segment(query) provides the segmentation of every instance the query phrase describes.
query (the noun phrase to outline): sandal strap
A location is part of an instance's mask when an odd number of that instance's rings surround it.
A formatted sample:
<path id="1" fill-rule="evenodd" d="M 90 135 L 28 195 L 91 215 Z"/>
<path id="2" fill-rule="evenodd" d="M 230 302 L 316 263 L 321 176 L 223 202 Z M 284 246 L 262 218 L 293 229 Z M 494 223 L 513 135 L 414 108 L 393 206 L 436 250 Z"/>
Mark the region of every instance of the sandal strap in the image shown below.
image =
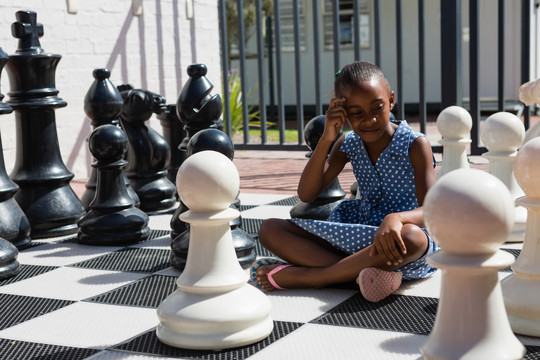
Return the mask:
<path id="1" fill-rule="evenodd" d="M 282 287 L 277 284 L 273 278 L 273 275 L 285 268 L 292 266 L 294 266 L 290 264 L 283 264 L 285 265 L 280 265 L 274 268 L 274 269 L 267 273 L 267 276 L 268 280 L 274 288 L 281 290 L 285 290 L 286 289 Z"/>

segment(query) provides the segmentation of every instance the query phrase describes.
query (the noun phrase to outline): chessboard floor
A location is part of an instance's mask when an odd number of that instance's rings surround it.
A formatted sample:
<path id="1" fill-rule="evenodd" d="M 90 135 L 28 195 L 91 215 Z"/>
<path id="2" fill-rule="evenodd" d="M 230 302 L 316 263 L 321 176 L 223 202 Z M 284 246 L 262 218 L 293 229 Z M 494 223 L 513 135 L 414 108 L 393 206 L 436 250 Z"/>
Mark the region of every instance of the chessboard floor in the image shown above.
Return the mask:
<path id="1" fill-rule="evenodd" d="M 0 359 L 88 359 L 97 360 L 138 359 L 335 359 L 421 359 L 419 348 L 425 342 L 435 318 L 440 286 L 440 270 L 430 279 L 404 283 L 397 293 L 376 304 L 367 302 L 354 285 L 316 290 L 287 290 L 266 293 L 272 305 L 273 331 L 269 337 L 252 345 L 220 351 L 207 351 L 180 349 L 161 344 L 154 333 L 157 322 L 156 307 L 177 288 L 175 282 L 180 273 L 169 265 L 170 246 L 169 225 L 171 214 L 150 216 L 151 237 L 147 241 L 129 246 L 91 246 L 78 244 L 72 237 L 34 241 L 32 246 L 20 252 L 18 259 L 21 265 L 20 274 L 0 282 Z M 269 217 L 288 218 L 290 209 L 298 198 L 287 194 L 240 193 L 243 229 L 254 237 L 262 220 Z M 540 359 L 540 338 L 517 336 L 527 349 L 526 359 Z M 522 244 L 504 244 L 505 249 L 517 256 Z M 257 246 L 258 256 L 270 255 L 267 251 Z M 498 272 L 501 279 L 510 274 L 508 268 Z"/>

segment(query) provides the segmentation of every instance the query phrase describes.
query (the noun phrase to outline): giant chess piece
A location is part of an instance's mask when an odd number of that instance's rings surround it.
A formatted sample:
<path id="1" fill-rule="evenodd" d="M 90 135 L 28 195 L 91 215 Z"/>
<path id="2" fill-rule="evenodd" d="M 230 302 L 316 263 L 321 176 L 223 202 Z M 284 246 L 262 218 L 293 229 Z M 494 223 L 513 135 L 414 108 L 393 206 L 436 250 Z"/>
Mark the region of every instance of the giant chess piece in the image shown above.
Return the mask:
<path id="1" fill-rule="evenodd" d="M 26 216 L 18 204 L 13 197 L 19 188 L 9 177 L 6 172 L 4 159 L 2 151 L 2 143 L 0 137 L 0 230 L 0 238 L 8 241 L 14 245 L 20 250 L 30 245 L 30 224 Z M 12 108 L 8 105 L 2 102 L 4 95 L 0 93 L 0 115 L 4 114 L 8 114 L 12 112 Z M 8 60 L 7 54 L 0 48 L 0 73 Z M 11 256 L 16 256 L 16 252 Z"/>
<path id="2" fill-rule="evenodd" d="M 247 345 L 264 339 L 271 333 L 273 326 L 270 312 L 271 304 L 265 295 L 259 290 L 247 283 L 248 275 L 240 266 L 235 255 L 229 222 L 239 216 L 239 211 L 229 207 L 239 192 L 239 174 L 233 163 L 223 154 L 213 151 L 202 151 L 187 158 L 179 169 L 176 183 L 179 195 L 190 210 L 181 215 L 182 219 L 190 224 L 190 246 L 185 269 L 177 280 L 178 289 L 164 300 L 159 306 L 157 312 L 160 323 L 156 328 L 157 338 L 167 344 L 179 348 L 217 350 Z"/>
<path id="3" fill-rule="evenodd" d="M 31 238 L 46 238 L 75 233 L 78 231 L 77 222 L 84 213 L 84 209 L 79 199 L 69 184 L 74 175 L 67 170 L 61 158 L 56 127 L 55 109 L 67 106 L 66 102 L 57 96 L 58 91 L 55 87 L 55 71 L 61 56 L 44 52 L 40 45 L 39 39 L 43 34 L 43 25 L 36 23 L 36 13 L 32 11 L 20 11 L 16 13 L 17 22 L 12 24 L 12 35 L 20 40 L 15 54 L 11 55 L 6 67 L 11 87 L 9 104 L 15 112 L 16 129 L 17 135 L 15 164 L 10 175 L 12 179 L 20 188 L 14 197 L 26 215 L 31 225 Z"/>
<path id="4" fill-rule="evenodd" d="M 326 220 L 334 208 L 345 198 L 345 194 L 340 185 L 338 178 L 336 177 L 321 193 L 313 202 L 306 202 L 300 201 L 291 208 L 290 213 L 291 217 L 296 218 L 302 218 L 320 220 Z M 306 125 L 304 131 L 304 138 L 311 151 L 306 154 L 306 157 L 310 157 L 315 149 L 323 133 L 325 124 L 325 115 L 320 115 L 311 119 Z"/>
<path id="5" fill-rule="evenodd" d="M 528 211 L 525 235 L 522 251 L 512 267 L 513 273 L 501 281 L 506 308 L 512 329 L 515 333 L 540 337 L 540 304 L 538 300 L 540 296 L 540 231 L 538 225 L 540 221 L 540 186 L 538 182 L 540 175 L 540 138 L 536 137 L 530 140 L 521 147 L 514 161 L 514 172 L 517 181 L 526 195 L 517 200 L 518 205 L 525 207 Z"/>
<path id="6" fill-rule="evenodd" d="M 212 83 L 206 78 L 207 68 L 204 64 L 194 64 L 187 67 L 187 72 L 189 77 L 182 89 L 177 99 L 176 108 L 177 114 L 180 120 L 184 125 L 184 130 L 186 134 L 179 147 L 180 151 L 187 157 L 187 147 L 190 140 L 198 131 L 210 128 L 214 129 L 218 128 L 219 119 L 222 113 L 222 103 L 221 98 L 218 94 L 210 95 L 213 88 Z M 180 214 L 187 211 L 187 207 L 181 201 L 178 207 L 175 211 L 170 222 L 171 230 L 171 238 L 173 239 L 187 230 L 187 225 L 179 219 Z"/>
<path id="7" fill-rule="evenodd" d="M 135 206 L 134 201 L 128 193 L 122 168 L 128 163 L 124 159 L 127 148 L 127 139 L 123 131 L 119 127 L 109 124 L 97 127 L 88 138 L 89 148 L 96 161 L 92 166 L 96 169 L 96 193 L 94 199 L 89 205 L 89 210 L 79 221 L 78 241 L 85 244 L 96 245 L 121 245 L 139 242 L 147 239 L 150 231 L 148 225 L 149 218 L 147 214 Z"/>
<path id="8" fill-rule="evenodd" d="M 514 262 L 514 257 L 509 253 L 498 248 L 504 243 L 513 225 L 514 202 L 505 184 L 491 174 L 475 169 L 457 169 L 439 179 L 427 193 L 424 203 L 424 221 L 429 232 L 442 249 L 428 256 L 427 262 L 442 271 L 441 290 L 434 326 L 426 341 L 421 347 L 422 354 L 426 360 L 441 359 L 481 359 L 500 360 L 521 359 L 525 353 L 525 348 L 512 332 L 505 309 L 501 288 L 497 271 L 508 266 Z"/>
<path id="9" fill-rule="evenodd" d="M 480 135 L 482 140 L 488 151 L 481 155 L 489 160 L 489 169 L 490 173 L 500 179 L 508 188 L 513 199 L 516 199 L 524 195 L 523 191 L 518 184 L 514 176 L 513 167 L 518 148 L 522 145 L 525 134 L 525 129 L 523 123 L 516 115 L 506 112 L 497 112 L 486 119 L 481 129 Z M 527 212 L 526 208 L 515 204 L 514 226 L 507 240 L 509 242 L 520 242 L 524 240 L 527 218 Z"/>
<path id="10" fill-rule="evenodd" d="M 0 139 L 0 220 L 0 260 L 0 279 L 4 279 L 15 275 L 20 269 L 17 259 L 18 253 L 18 248 L 26 248 L 30 243 L 30 225 L 23 211 L 12 196 L 18 191 L 18 186 L 10 180 L 5 169 L 4 156 L 3 158 L 1 138 Z M 4 95 L 0 93 L 0 115 L 4 114 L 8 114 L 12 112 L 12 108 L 6 104 L 2 102 Z M 0 74 L 8 59 L 7 54 L 0 48 Z"/>
<path id="11" fill-rule="evenodd" d="M 183 128 L 183 125 L 178 116 L 176 109 L 176 104 L 168 104 L 165 109 L 165 111 L 157 115 L 163 129 L 163 136 L 170 146 L 171 152 L 171 157 L 167 169 L 167 178 L 174 184 L 176 180 L 176 176 L 179 168 L 185 159 L 186 157 L 186 151 L 180 149 L 180 145 L 182 141 L 186 136 L 186 133 Z"/>
<path id="12" fill-rule="evenodd" d="M 225 133 L 220 130 L 211 128 L 202 130 L 196 133 L 190 140 L 187 147 L 188 151 L 186 155 L 191 156 L 196 153 L 207 150 L 211 150 L 216 151 L 224 155 L 232 161 L 234 156 L 234 147 L 230 139 Z M 256 251 L 254 239 L 242 229 L 242 218 L 239 216 L 230 222 L 233 245 L 239 262 L 242 268 L 247 269 L 256 259 Z M 184 269 L 188 255 L 190 234 L 189 226 L 186 231 L 175 237 L 171 244 L 171 263 L 176 269 L 180 270 Z M 240 207 L 240 201 L 238 195 L 231 206 L 238 211 Z"/>
<path id="13" fill-rule="evenodd" d="M 443 148 L 442 166 L 437 176 L 439 178 L 453 170 L 463 168 L 469 168 L 466 150 L 467 146 L 471 143 L 470 134 L 472 126 L 472 119 L 469 113 L 461 107 L 457 106 L 451 106 L 444 109 L 437 117 L 437 128 L 442 137 L 440 143 Z"/>
<path id="14" fill-rule="evenodd" d="M 110 70 L 105 68 L 98 68 L 93 71 L 94 82 L 91 85 L 84 99 L 84 108 L 85 112 L 90 119 L 91 123 L 93 129 L 106 124 L 119 125 L 119 117 L 122 110 L 123 102 L 122 96 L 118 90 L 110 80 Z M 81 201 L 86 210 L 90 203 L 94 198 L 96 190 L 96 170 L 92 166 L 89 178 L 85 186 L 85 191 L 81 197 Z M 125 180 L 129 194 L 135 202 L 135 206 L 139 206 L 139 199 L 137 193 L 130 187 L 128 178 L 124 175 Z"/>
<path id="15" fill-rule="evenodd" d="M 165 99 L 155 93 L 142 89 L 135 89 L 128 85 L 121 85 L 119 89 L 124 100 L 121 116 L 121 125 L 127 136 L 129 142 L 127 158 L 128 164 L 125 170 L 126 175 L 130 181 L 130 185 L 138 195 L 140 202 L 140 209 L 149 213 L 159 213 L 171 211 L 176 204 L 175 186 L 167 177 L 167 166 L 170 160 L 170 147 L 163 137 L 156 131 L 144 124 L 154 113 L 159 114 L 165 110 Z"/>

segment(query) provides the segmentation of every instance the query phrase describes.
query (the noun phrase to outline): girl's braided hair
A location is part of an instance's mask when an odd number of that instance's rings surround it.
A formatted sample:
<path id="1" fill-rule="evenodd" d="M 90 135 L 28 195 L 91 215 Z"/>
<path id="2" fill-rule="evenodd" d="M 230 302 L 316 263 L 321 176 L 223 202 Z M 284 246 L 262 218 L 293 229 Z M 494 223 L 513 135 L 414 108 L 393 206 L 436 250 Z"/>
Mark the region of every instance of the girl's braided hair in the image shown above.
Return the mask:
<path id="1" fill-rule="evenodd" d="M 350 88 L 363 81 L 367 81 L 373 79 L 379 79 L 386 87 L 390 96 L 392 89 L 389 82 L 380 68 L 371 63 L 363 61 L 356 61 L 347 65 L 346 65 L 336 73 L 334 84 L 334 92 L 336 97 L 342 97 L 342 89 Z"/>

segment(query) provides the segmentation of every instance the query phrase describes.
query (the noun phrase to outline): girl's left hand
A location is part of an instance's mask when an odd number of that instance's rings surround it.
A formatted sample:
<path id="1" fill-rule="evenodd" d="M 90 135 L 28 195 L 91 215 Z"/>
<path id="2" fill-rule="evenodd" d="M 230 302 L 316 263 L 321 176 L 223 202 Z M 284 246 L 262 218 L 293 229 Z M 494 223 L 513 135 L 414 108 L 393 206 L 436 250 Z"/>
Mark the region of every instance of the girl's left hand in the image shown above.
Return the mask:
<path id="1" fill-rule="evenodd" d="M 401 232 L 403 224 L 398 214 L 388 214 L 383 220 L 374 236 L 373 245 L 370 251 L 370 256 L 374 256 L 378 254 L 383 257 L 387 264 L 396 266 L 403 262 L 403 256 L 407 251 L 404 243 L 401 237 Z"/>

